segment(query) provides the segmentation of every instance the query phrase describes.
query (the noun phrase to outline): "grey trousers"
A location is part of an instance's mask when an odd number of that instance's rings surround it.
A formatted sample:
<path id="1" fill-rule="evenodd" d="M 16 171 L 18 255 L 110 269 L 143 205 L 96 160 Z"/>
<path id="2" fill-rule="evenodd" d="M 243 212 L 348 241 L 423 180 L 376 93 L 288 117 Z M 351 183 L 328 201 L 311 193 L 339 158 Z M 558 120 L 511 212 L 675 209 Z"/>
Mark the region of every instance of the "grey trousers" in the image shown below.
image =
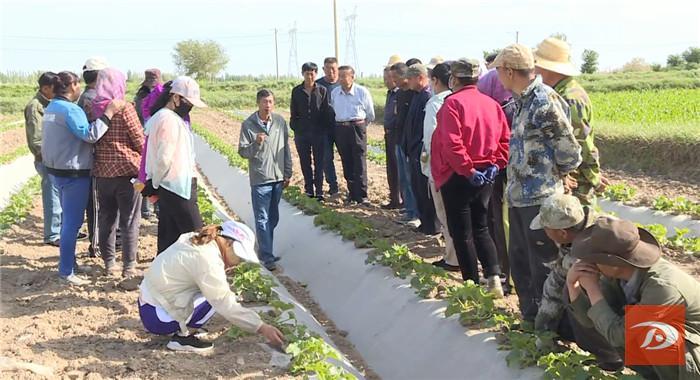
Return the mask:
<path id="1" fill-rule="evenodd" d="M 124 269 L 131 269 L 136 265 L 142 200 L 141 194 L 135 190 L 130 181 L 130 177 L 120 177 L 108 178 L 98 177 L 96 179 L 98 190 L 99 203 L 100 207 L 98 217 L 99 245 L 102 257 L 107 267 L 115 264 L 115 252 L 116 230 L 118 225 L 121 233 Z"/>
<path id="2" fill-rule="evenodd" d="M 542 296 L 543 286 L 550 269 L 543 264 L 556 260 L 558 252 L 556 245 L 548 238 L 543 230 L 530 230 L 530 223 L 539 212 L 540 206 L 531 206 L 529 207 L 509 207 L 509 214 L 510 229 L 509 234 L 509 255 L 511 274 L 519 301 L 520 311 L 524 320 L 534 322 Z"/>

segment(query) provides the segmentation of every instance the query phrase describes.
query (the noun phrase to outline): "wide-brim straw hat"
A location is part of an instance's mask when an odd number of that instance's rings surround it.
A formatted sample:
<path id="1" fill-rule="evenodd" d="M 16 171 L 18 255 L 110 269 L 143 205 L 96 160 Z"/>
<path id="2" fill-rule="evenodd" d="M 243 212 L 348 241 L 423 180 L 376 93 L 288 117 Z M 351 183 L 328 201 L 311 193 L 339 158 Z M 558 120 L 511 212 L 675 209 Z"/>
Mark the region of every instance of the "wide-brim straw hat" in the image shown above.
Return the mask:
<path id="1" fill-rule="evenodd" d="M 576 76 L 580 75 L 580 70 L 571 62 L 571 50 L 569 44 L 557 38 L 550 37 L 541 42 L 535 49 L 534 54 L 535 66 L 557 73 L 567 76 Z"/>

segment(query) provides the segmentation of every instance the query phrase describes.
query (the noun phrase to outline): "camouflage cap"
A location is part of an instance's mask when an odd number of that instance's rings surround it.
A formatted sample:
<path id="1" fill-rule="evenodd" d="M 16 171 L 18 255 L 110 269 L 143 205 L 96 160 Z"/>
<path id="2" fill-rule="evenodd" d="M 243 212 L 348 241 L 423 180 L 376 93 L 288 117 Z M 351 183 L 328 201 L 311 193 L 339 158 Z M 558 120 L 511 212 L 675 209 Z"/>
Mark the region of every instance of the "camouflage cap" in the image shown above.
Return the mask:
<path id="1" fill-rule="evenodd" d="M 406 77 L 415 77 L 423 75 L 423 76 L 427 76 L 428 72 L 426 66 L 422 64 L 417 63 L 412 65 L 411 65 L 408 69 L 406 73 Z"/>
<path id="2" fill-rule="evenodd" d="M 548 197 L 541 206 L 538 215 L 532 221 L 530 225 L 530 229 L 535 230 L 539 230 L 544 228 L 555 229 L 565 229 L 573 227 L 584 221 L 585 217 L 585 212 L 578 198 L 567 194 L 555 194 Z"/>
<path id="3" fill-rule="evenodd" d="M 450 63 L 451 75 L 456 77 L 463 78 L 478 78 L 481 72 L 480 68 L 480 64 L 478 60 L 474 59 L 464 58 L 459 59 Z"/>
<path id="4" fill-rule="evenodd" d="M 500 51 L 496 58 L 489 66 L 489 68 L 493 68 L 502 67 L 516 70 L 529 69 L 534 69 L 534 57 L 532 51 L 529 47 L 519 44 L 511 44 Z"/>

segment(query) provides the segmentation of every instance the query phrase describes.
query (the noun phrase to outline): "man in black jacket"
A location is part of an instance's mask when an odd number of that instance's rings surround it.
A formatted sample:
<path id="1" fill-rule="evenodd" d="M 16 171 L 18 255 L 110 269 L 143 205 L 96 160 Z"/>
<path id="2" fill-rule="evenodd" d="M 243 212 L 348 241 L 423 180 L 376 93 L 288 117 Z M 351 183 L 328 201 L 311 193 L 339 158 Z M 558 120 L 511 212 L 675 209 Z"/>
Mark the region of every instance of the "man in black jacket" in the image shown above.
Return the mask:
<path id="1" fill-rule="evenodd" d="M 324 142 L 331 115 L 329 111 L 329 100 L 326 88 L 315 82 L 318 69 L 317 65 L 311 61 L 302 65 L 303 82 L 292 89 L 290 108 L 290 126 L 294 133 L 294 139 L 304 179 L 304 186 L 306 195 L 323 201 Z"/>
<path id="2" fill-rule="evenodd" d="M 430 84 L 427 69 L 424 65 L 417 63 L 409 67 L 406 75 L 410 88 L 415 94 L 411 100 L 404 125 L 402 142 L 404 151 L 408 159 L 411 185 L 415 198 L 421 224 L 418 228 L 418 231 L 428 235 L 434 235 L 438 233 L 438 228 L 436 212 L 431 196 L 427 177 L 422 173 L 420 159 L 423 146 L 423 130 L 425 115 L 425 106 L 431 96 Z"/>

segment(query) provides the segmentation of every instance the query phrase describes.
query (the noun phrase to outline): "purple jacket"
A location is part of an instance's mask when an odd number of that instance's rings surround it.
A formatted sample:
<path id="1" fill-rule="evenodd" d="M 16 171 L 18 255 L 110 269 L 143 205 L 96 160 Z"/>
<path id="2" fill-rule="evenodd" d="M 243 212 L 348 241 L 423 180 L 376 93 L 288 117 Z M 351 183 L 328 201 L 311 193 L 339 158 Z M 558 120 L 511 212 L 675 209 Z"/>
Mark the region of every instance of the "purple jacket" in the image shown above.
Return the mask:
<path id="1" fill-rule="evenodd" d="M 498 77 L 497 69 L 491 69 L 478 80 L 477 87 L 482 93 L 492 98 L 501 105 L 512 98 L 512 93 L 504 88 Z"/>

